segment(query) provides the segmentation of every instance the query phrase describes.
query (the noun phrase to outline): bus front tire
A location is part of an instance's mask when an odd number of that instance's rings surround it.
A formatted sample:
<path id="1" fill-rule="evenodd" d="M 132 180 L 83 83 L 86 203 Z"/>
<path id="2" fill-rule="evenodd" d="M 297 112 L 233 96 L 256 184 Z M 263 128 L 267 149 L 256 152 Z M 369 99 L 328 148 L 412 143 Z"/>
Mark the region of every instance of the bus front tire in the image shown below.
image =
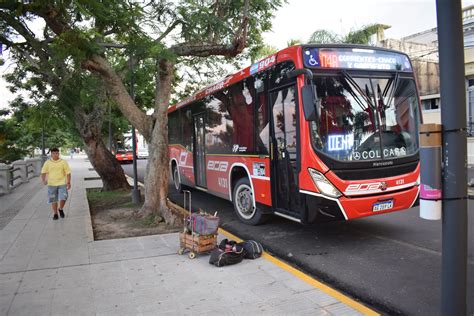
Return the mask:
<path id="1" fill-rule="evenodd" d="M 234 209 L 237 215 L 242 222 L 249 225 L 256 225 L 263 224 L 268 218 L 268 214 L 263 214 L 259 208 L 254 207 L 253 203 L 254 199 L 253 196 L 253 192 L 248 178 L 240 178 L 236 183 L 234 187 L 233 194 L 233 201 Z"/>

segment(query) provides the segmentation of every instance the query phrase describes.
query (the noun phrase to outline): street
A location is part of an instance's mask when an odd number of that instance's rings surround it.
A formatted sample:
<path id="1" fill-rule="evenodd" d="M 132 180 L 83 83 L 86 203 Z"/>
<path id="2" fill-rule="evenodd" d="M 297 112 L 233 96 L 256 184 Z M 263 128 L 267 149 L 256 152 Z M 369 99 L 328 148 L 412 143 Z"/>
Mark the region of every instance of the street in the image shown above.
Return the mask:
<path id="1" fill-rule="evenodd" d="M 192 201 L 193 209 L 201 208 L 212 213 L 217 210 L 222 222 L 220 226 L 244 239 L 254 239 L 260 241 L 265 249 L 278 257 L 291 263 L 307 273 L 383 312 L 391 314 L 436 315 L 440 312 L 441 236 L 441 221 L 428 221 L 419 219 L 417 207 L 405 211 L 346 222 L 336 222 L 324 224 L 304 226 L 275 216 L 263 226 L 247 226 L 238 221 L 231 203 L 197 190 L 192 190 Z M 474 218 L 469 216 L 468 281 L 468 315 L 474 314 L 474 244 Z M 170 186 L 170 200 L 182 205 L 183 195 L 179 194 Z M 138 168 L 139 181 L 143 182 L 146 160 L 138 160 Z M 132 170 L 131 165 L 124 165 L 127 174 L 131 175 Z M 473 206 L 470 199 L 469 206 L 470 211 Z"/>

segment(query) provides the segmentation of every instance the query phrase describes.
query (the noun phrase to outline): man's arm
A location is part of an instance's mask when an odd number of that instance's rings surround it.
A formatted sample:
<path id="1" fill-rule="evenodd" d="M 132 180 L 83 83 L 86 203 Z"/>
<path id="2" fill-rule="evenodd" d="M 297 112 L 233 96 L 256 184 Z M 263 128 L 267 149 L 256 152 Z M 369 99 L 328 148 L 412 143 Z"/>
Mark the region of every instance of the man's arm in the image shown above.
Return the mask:
<path id="1" fill-rule="evenodd" d="M 66 177 L 67 179 L 67 184 L 66 182 L 67 189 L 68 191 L 71 187 L 71 173 L 69 173 L 69 175 L 68 173 Z"/>
<path id="2" fill-rule="evenodd" d="M 45 173 L 41 173 L 41 180 L 44 185 L 45 185 L 47 184 L 46 177 L 47 174 Z"/>

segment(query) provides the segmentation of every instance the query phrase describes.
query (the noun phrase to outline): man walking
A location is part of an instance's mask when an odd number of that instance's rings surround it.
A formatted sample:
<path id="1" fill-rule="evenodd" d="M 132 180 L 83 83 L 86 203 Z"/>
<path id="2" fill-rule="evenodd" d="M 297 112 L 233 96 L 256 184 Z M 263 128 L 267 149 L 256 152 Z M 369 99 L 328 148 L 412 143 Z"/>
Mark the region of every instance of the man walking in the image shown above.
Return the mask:
<path id="1" fill-rule="evenodd" d="M 67 162 L 59 157 L 59 148 L 51 148 L 51 158 L 45 162 L 41 171 L 41 179 L 44 185 L 48 185 L 48 203 L 51 204 L 53 215 L 53 220 L 58 220 L 58 211 L 61 218 L 65 217 L 63 209 L 68 196 L 68 191 L 71 186 L 71 171 Z M 59 211 L 58 208 L 58 199 L 59 201 Z"/>

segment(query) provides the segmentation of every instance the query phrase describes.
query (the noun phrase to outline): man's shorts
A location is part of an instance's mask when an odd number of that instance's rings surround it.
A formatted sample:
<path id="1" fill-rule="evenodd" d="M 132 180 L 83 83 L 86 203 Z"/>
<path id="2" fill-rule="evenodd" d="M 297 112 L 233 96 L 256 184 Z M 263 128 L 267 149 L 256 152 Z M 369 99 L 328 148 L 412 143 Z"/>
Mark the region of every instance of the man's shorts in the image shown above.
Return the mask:
<path id="1" fill-rule="evenodd" d="M 51 204 L 58 202 L 58 200 L 67 200 L 68 194 L 67 188 L 66 185 L 62 185 L 58 186 L 48 186 L 48 203 Z"/>

